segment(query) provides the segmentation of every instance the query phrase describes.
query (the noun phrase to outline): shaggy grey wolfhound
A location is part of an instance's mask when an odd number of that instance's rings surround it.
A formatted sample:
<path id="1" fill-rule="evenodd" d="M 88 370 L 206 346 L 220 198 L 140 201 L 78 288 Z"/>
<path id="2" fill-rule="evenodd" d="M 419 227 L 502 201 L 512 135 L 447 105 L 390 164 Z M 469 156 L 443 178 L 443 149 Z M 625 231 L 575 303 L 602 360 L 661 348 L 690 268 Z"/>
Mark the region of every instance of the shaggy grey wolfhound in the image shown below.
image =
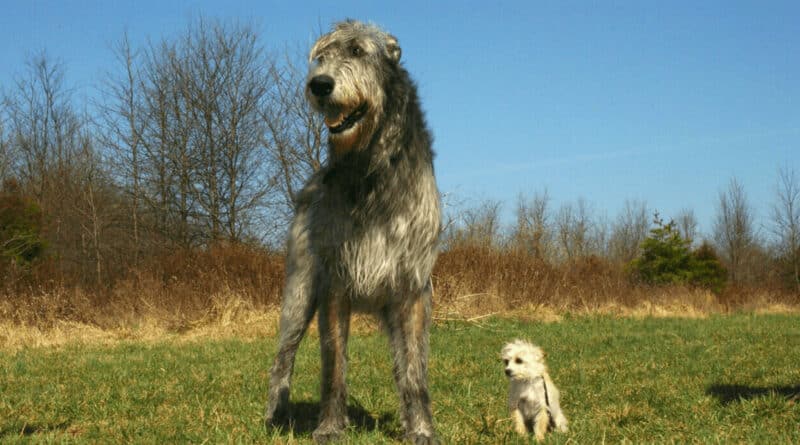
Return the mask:
<path id="1" fill-rule="evenodd" d="M 322 362 L 320 423 L 312 435 L 318 443 L 340 438 L 347 424 L 345 375 L 349 321 L 352 310 L 377 314 L 387 330 L 393 352 L 393 371 L 401 402 L 402 421 L 408 441 L 423 444 L 435 442 L 427 379 L 428 334 L 431 317 L 431 271 L 438 252 L 437 242 L 440 230 L 440 201 L 434 178 L 432 143 L 412 80 L 399 61 L 401 52 L 397 39 L 376 26 L 348 20 L 337 24 L 331 32 L 320 37 L 310 52 L 311 66 L 305 93 L 313 108 L 322 114 L 329 133 L 329 151 L 327 163 L 309 179 L 303 190 L 295 198 L 295 215 L 289 234 L 286 283 L 282 303 L 278 352 L 271 370 L 266 417 L 267 424 L 277 424 L 287 418 L 290 383 L 297 349 L 313 315 L 318 312 Z"/>

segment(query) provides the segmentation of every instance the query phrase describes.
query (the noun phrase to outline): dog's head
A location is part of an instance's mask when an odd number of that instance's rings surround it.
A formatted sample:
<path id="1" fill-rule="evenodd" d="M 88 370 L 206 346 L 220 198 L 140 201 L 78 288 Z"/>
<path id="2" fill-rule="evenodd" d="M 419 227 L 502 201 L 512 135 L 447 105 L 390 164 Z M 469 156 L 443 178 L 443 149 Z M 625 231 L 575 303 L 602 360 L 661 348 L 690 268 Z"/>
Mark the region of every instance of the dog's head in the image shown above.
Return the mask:
<path id="1" fill-rule="evenodd" d="M 397 38 L 374 25 L 352 20 L 347 20 L 336 24 L 331 32 L 320 37 L 311 50 L 309 57 L 311 64 L 305 89 L 306 97 L 313 108 L 323 114 L 331 145 L 336 155 L 343 155 L 351 150 L 364 148 L 378 127 L 387 96 L 386 87 L 389 78 L 398 70 L 401 51 Z"/>
<path id="2" fill-rule="evenodd" d="M 507 377 L 513 380 L 526 380 L 535 378 L 541 376 L 546 370 L 544 362 L 545 354 L 541 348 L 523 340 L 517 339 L 506 344 L 501 351 L 501 355 L 505 368 L 505 373 Z"/>

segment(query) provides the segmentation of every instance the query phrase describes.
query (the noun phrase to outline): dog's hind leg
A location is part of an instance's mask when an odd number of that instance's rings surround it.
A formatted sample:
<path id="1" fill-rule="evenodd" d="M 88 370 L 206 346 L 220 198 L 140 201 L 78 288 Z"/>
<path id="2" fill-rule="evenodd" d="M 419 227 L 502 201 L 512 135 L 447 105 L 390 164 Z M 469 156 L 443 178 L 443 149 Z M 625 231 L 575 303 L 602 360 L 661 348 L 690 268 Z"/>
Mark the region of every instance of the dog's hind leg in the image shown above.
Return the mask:
<path id="1" fill-rule="evenodd" d="M 558 389 L 552 381 L 549 375 L 545 374 L 544 378 L 548 389 L 548 394 L 549 406 L 548 406 L 552 420 L 555 429 L 561 432 L 568 432 L 568 421 L 563 412 L 560 406 L 560 393 Z"/>
<path id="2" fill-rule="evenodd" d="M 340 292 L 334 292 L 320 300 L 318 323 L 319 327 L 322 364 L 321 389 L 321 411 L 320 424 L 313 433 L 314 440 L 318 443 L 326 443 L 339 438 L 343 433 L 348 422 L 346 409 L 347 393 L 346 381 L 347 345 L 351 307 L 349 298 Z"/>
<path id="3" fill-rule="evenodd" d="M 383 315 L 384 321 L 388 329 L 394 356 L 394 374 L 401 401 L 402 422 L 406 430 L 406 435 L 410 442 L 418 444 L 436 443 L 430 403 L 430 397 L 427 384 L 428 335 L 431 318 L 431 290 L 429 284 L 421 291 L 407 300 L 388 307 Z"/>

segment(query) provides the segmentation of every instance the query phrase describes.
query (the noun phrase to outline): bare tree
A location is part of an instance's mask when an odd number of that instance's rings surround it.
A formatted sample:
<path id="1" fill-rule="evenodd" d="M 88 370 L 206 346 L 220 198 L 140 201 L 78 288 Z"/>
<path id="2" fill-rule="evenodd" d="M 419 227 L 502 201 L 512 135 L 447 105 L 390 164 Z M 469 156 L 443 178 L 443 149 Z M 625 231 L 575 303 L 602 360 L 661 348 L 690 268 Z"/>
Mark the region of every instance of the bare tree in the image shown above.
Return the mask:
<path id="1" fill-rule="evenodd" d="M 134 131 L 138 132 L 137 143 L 137 172 L 143 211 L 148 217 L 150 229 L 164 239 L 186 246 L 192 245 L 193 235 L 190 229 L 193 204 L 191 180 L 195 162 L 189 141 L 189 129 L 175 71 L 172 67 L 172 58 L 177 56 L 174 44 L 165 41 L 158 44 L 152 44 L 141 50 L 137 59 L 142 64 L 135 70 L 138 78 L 132 83 L 139 88 L 139 109 L 132 115 Z M 125 121 L 125 116 L 118 113 L 128 111 L 123 94 L 121 107 L 118 97 L 115 102 L 119 105 L 111 109 L 117 112 L 116 118 Z M 123 91 L 131 86 L 123 80 L 117 84 L 122 86 Z"/>
<path id="2" fill-rule="evenodd" d="M 587 254 L 605 258 L 610 258 L 611 234 L 612 225 L 605 214 L 594 214 L 592 217 L 589 233 L 589 240 Z"/>
<path id="3" fill-rule="evenodd" d="M 771 207 L 772 225 L 772 230 L 776 238 L 778 250 L 781 259 L 786 262 L 795 288 L 800 292 L 800 180 L 794 170 L 785 167 L 778 170 L 778 179 L 776 187 L 776 200 Z"/>
<path id="4" fill-rule="evenodd" d="M 642 200 L 626 200 L 623 208 L 620 212 L 613 224 L 609 248 L 611 257 L 622 262 L 628 262 L 639 256 L 641 243 L 646 239 L 650 225 L 647 206 L 646 202 Z"/>
<path id="5" fill-rule="evenodd" d="M 304 96 L 306 63 L 303 57 L 298 56 L 301 51 L 287 49 L 280 64 L 275 63 L 270 71 L 271 84 L 269 105 L 264 108 L 262 117 L 267 127 L 264 144 L 267 148 L 278 184 L 281 191 L 284 222 L 288 222 L 293 210 L 292 198 L 310 175 L 321 167 L 326 155 L 322 117 L 311 108 Z"/>
<path id="6" fill-rule="evenodd" d="M 68 177 L 70 163 L 78 150 L 78 135 L 83 123 L 73 108 L 71 94 L 64 81 L 65 69 L 63 65 L 51 59 L 43 53 L 30 59 L 26 63 L 27 74 L 17 80 L 15 91 L 5 97 L 5 102 L 8 108 L 11 132 L 15 142 L 15 149 L 20 157 L 18 176 L 30 187 L 33 194 L 46 209 L 58 205 L 62 200 L 59 195 L 62 188 L 58 182 Z"/>
<path id="7" fill-rule="evenodd" d="M 516 213 L 517 222 L 513 236 L 514 243 L 534 257 L 542 259 L 551 259 L 553 244 L 553 233 L 551 225 L 549 208 L 550 198 L 547 190 L 536 192 L 529 201 L 522 194 L 518 198 Z"/>
<path id="8" fill-rule="evenodd" d="M 54 61 L 43 52 L 26 61 L 24 74 L 16 80 L 16 88 L 4 97 L 9 115 L 9 130 L 13 139 L 13 150 L 18 156 L 16 174 L 27 193 L 33 196 L 47 217 L 49 227 L 47 231 L 51 248 L 66 261 L 71 260 L 73 264 L 81 264 L 72 248 L 78 235 L 72 207 L 76 182 L 75 173 L 78 155 L 81 149 L 81 136 L 86 120 L 74 110 L 71 92 L 65 81 L 66 69 L 62 64 Z"/>
<path id="9" fill-rule="evenodd" d="M 106 196 L 110 180 L 100 158 L 95 151 L 89 133 L 85 132 L 82 137 L 78 163 L 80 167 L 75 169 L 77 180 L 76 189 L 74 207 L 78 217 L 77 222 L 80 228 L 81 251 L 84 262 L 91 265 L 84 273 L 85 278 L 92 277 L 95 284 L 100 285 L 103 281 L 103 273 L 104 251 L 107 247 L 105 234 L 105 230 L 113 221 L 113 198 Z"/>
<path id="10" fill-rule="evenodd" d="M 77 278 L 87 284 L 104 282 L 103 262 L 115 236 L 106 236 L 106 230 L 117 222 L 114 216 L 120 202 L 110 187 L 111 181 L 101 156 L 96 150 L 89 117 L 75 111 L 71 90 L 66 83 L 66 69 L 43 54 L 28 60 L 26 73 L 17 82 L 15 91 L 4 97 L 9 111 L 9 128 L 13 134 L 13 148 L 19 155 L 17 173 L 25 193 L 34 198 L 41 209 L 46 223 L 45 233 L 52 258 L 56 258 L 62 276 Z"/>
<path id="11" fill-rule="evenodd" d="M 462 210 L 458 215 L 459 223 L 451 226 L 449 233 L 445 233 L 445 244 L 453 245 L 464 244 L 486 247 L 495 247 L 499 244 L 500 238 L 500 215 L 501 205 L 500 201 L 492 200 L 484 200 L 476 206 Z"/>
<path id="12" fill-rule="evenodd" d="M 556 216 L 556 231 L 562 258 L 569 260 L 588 255 L 591 251 L 592 212 L 588 204 L 584 198 L 579 198 L 575 204 L 569 203 L 563 204 L 560 208 Z"/>
<path id="13" fill-rule="evenodd" d="M 690 242 L 690 246 L 697 240 L 698 234 L 698 222 L 695 214 L 692 209 L 685 208 L 685 209 L 680 210 L 674 219 L 678 230 L 682 237 Z"/>
<path id="14" fill-rule="evenodd" d="M 262 198 L 270 192 L 273 185 L 266 173 L 266 159 L 262 144 L 265 127 L 261 115 L 268 97 L 269 83 L 268 73 L 271 62 L 265 57 L 263 49 L 257 44 L 257 34 L 249 27 L 227 28 L 218 24 L 210 32 L 214 40 L 206 50 L 200 49 L 200 53 L 209 52 L 214 63 L 203 67 L 200 73 L 210 73 L 212 69 L 221 66 L 219 96 L 212 105 L 212 119 L 216 122 L 219 146 L 219 180 L 213 182 L 218 184 L 222 210 L 222 219 L 226 239 L 241 241 L 244 232 L 247 213 L 262 205 Z M 205 129 L 210 141 L 214 139 L 215 132 L 206 125 Z M 203 109 L 203 115 L 207 116 L 209 110 Z M 203 87 L 204 81 L 194 85 Z M 196 90 L 201 98 L 203 92 Z M 201 78 L 214 76 L 201 75 Z"/>
<path id="15" fill-rule="evenodd" d="M 11 144 L 7 139 L 5 130 L 6 122 L 6 118 L 2 101 L 0 101 L 0 183 L 9 178 L 14 161 L 14 157 L 11 148 Z"/>
<path id="16" fill-rule="evenodd" d="M 732 178 L 726 190 L 720 192 L 718 200 L 717 211 L 713 229 L 713 237 L 720 253 L 726 261 L 731 281 L 735 283 L 746 282 L 750 255 L 757 246 L 753 211 L 743 187 L 736 178 Z"/>
<path id="17" fill-rule="evenodd" d="M 143 107 L 141 96 L 140 79 L 136 64 L 137 52 L 131 48 L 127 32 L 113 50 L 116 58 L 122 69 L 121 76 L 108 75 L 101 91 L 103 99 L 98 108 L 102 122 L 99 128 L 99 136 L 102 144 L 113 153 L 112 166 L 122 190 L 130 195 L 130 217 L 132 242 L 129 248 L 132 254 L 132 264 L 138 264 L 143 242 L 140 233 L 140 210 L 142 198 L 141 175 L 141 140 L 144 130 Z"/>
<path id="18" fill-rule="evenodd" d="M 206 21 L 200 18 L 176 41 L 165 40 L 136 51 L 123 39 L 116 50 L 122 74 L 108 82 L 105 89 L 104 120 L 106 144 L 122 154 L 120 174 L 132 190 L 132 218 L 135 240 L 140 237 L 139 225 L 146 221 L 151 222 L 157 233 L 185 247 L 219 240 L 240 241 L 260 229 L 255 227 L 270 209 L 270 196 L 277 193 L 275 175 L 270 172 L 269 159 L 263 145 L 267 127 L 262 117 L 270 98 L 272 62 L 258 42 L 258 34 L 250 26 Z"/>
<path id="19" fill-rule="evenodd" d="M 180 49 L 183 53 L 173 60 L 173 68 L 178 74 L 182 97 L 192 124 L 192 138 L 199 160 L 195 189 L 201 215 L 208 227 L 211 239 L 241 240 L 247 227 L 248 215 L 263 205 L 263 199 L 274 184 L 266 171 L 266 157 L 262 145 L 265 128 L 261 113 L 268 98 L 270 62 L 257 42 L 259 36 L 248 26 L 227 26 L 218 22 L 207 26 L 202 20 L 189 30 Z"/>

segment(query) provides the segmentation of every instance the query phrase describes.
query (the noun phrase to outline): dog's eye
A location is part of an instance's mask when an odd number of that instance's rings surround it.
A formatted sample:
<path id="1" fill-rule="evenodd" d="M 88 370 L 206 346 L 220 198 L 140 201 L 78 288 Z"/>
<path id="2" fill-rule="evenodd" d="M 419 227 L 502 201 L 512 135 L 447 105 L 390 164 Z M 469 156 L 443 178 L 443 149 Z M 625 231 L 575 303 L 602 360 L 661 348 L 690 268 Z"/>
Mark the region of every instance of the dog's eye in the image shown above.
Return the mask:
<path id="1" fill-rule="evenodd" d="M 503 362 L 505 365 L 508 365 L 509 361 L 508 359 L 504 359 Z"/>
<path id="2" fill-rule="evenodd" d="M 356 45 L 355 45 L 351 48 L 351 52 L 352 56 L 356 57 L 360 57 L 363 53 L 363 49 L 360 47 Z"/>
<path id="3" fill-rule="evenodd" d="M 523 362 L 521 358 L 516 358 L 515 361 L 515 363 L 520 364 L 524 363 Z"/>
<path id="4" fill-rule="evenodd" d="M 316 59 L 316 63 L 318 64 L 322 64 L 324 61 L 324 57 L 323 55 L 319 55 Z"/>

